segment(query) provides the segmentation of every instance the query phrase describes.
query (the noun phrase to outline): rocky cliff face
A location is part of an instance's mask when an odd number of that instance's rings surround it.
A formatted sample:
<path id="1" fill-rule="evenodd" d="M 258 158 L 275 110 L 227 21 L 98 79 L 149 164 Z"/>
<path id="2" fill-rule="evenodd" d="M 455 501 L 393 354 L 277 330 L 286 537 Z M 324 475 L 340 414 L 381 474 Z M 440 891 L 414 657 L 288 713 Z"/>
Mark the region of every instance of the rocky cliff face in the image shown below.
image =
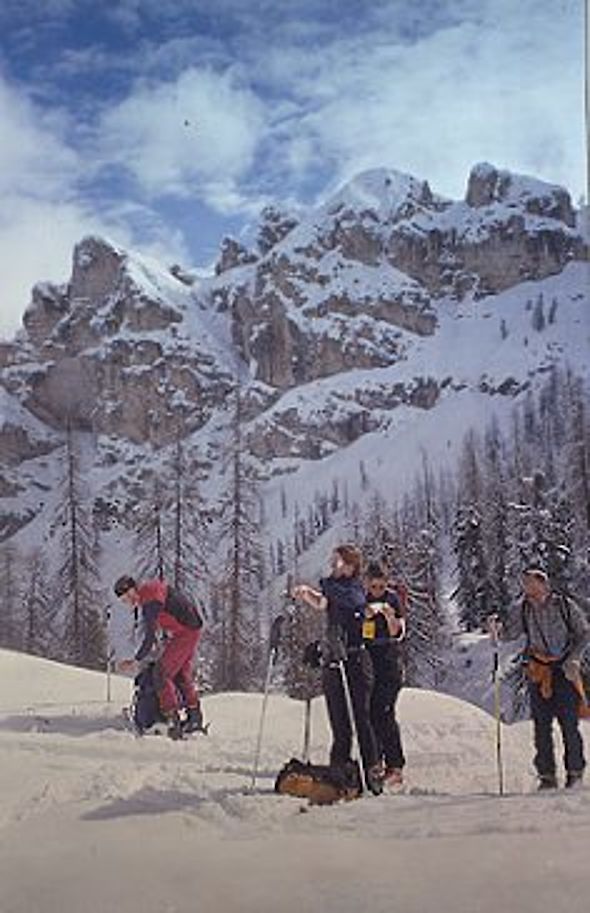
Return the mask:
<path id="1" fill-rule="evenodd" d="M 318 459 L 387 424 L 398 409 L 429 410 L 452 391 L 468 387 L 513 395 L 522 388 L 522 381 L 502 374 L 490 379 L 476 372 L 467 378 L 453 362 L 443 369 L 436 339 L 444 336 L 451 312 L 466 318 L 489 299 L 483 317 L 492 317 L 497 296 L 524 283 L 561 275 L 568 264 L 588 260 L 588 246 L 576 229 L 576 215 L 566 190 L 480 164 L 470 174 L 464 202 L 437 197 L 426 182 L 385 169 L 362 174 L 318 209 L 292 214 L 271 207 L 262 214 L 255 249 L 226 238 L 213 277 L 199 281 L 176 264 L 170 270 L 90 236 L 75 248 L 70 282 L 61 286 L 37 284 L 16 341 L 0 346 L 4 413 L 0 436 L 4 465 L 0 485 L 7 535 L 30 520 L 41 507 L 26 506 L 17 523 L 15 504 L 23 489 L 29 490 L 42 457 L 50 461 L 67 427 L 91 433 L 100 443 L 95 459 L 106 465 L 122 464 L 125 445 L 135 446 L 147 466 L 147 454 L 171 446 L 179 436 L 193 443 L 212 472 L 216 440 L 227 417 L 228 395 L 240 375 L 244 393 L 247 446 L 271 475 L 274 460 Z"/>
<path id="2" fill-rule="evenodd" d="M 218 309 L 231 312 L 233 340 L 259 380 L 283 389 L 358 366 L 378 368 L 403 356 L 400 330 L 416 335 L 431 335 L 436 328 L 436 301 L 442 297 L 490 296 L 527 280 L 537 280 L 561 272 L 568 262 L 587 257 L 587 246 L 575 228 L 575 216 L 568 193 L 564 189 L 479 164 L 470 174 L 465 202 L 452 202 L 434 195 L 426 182 L 385 170 L 362 174 L 328 203 L 299 221 L 275 218 L 281 228 L 274 237 L 268 230 L 257 252 L 243 252 L 232 260 L 237 269 L 227 271 L 227 260 L 222 256 L 219 281 L 209 291 Z"/>

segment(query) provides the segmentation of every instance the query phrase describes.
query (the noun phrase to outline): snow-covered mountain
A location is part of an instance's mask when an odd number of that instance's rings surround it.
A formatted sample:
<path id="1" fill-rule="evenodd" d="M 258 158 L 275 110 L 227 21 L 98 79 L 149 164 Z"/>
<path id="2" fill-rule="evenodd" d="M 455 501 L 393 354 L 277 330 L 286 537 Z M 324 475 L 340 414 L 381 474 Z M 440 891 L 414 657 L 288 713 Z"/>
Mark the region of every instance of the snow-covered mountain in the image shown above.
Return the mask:
<path id="1" fill-rule="evenodd" d="M 585 791 L 532 794 L 530 723 L 501 728 L 506 795 L 498 797 L 494 718 L 450 696 L 411 689 L 403 690 L 398 708 L 407 758 L 405 791 L 321 808 L 273 792 L 274 777 L 285 762 L 302 749 L 303 704 L 273 692 L 269 699 L 257 787 L 251 791 L 251 770 L 262 703 L 262 694 L 223 694 L 204 698 L 205 712 L 211 724 L 210 736 L 179 742 L 149 735 L 137 740 L 124 726 L 120 708 L 129 698 L 130 681 L 115 676 L 109 704 L 104 675 L 0 650 L 0 851 L 1 909 L 7 913 L 57 913 L 61 911 L 174 913 L 260 913 L 322 910 L 331 913 L 452 910 L 456 913 L 492 913 L 498 909 L 534 913 L 543 898 L 559 913 L 577 907 L 588 888 L 586 837 L 590 837 L 590 794 Z M 326 760 L 329 737 L 323 701 L 313 701 L 311 751 L 316 764 Z"/>
<path id="2" fill-rule="evenodd" d="M 168 268 L 96 237 L 84 238 L 75 249 L 71 279 L 66 285 L 37 284 L 17 338 L 0 346 L 1 384 L 0 535 L 26 549 L 47 535 L 56 506 L 56 482 L 62 471 L 65 429 L 68 422 L 83 443 L 83 467 L 112 566 L 116 566 L 122 541 L 107 536 L 118 524 L 124 531 L 129 510 L 140 501 L 146 483 L 180 434 L 204 494 L 213 504 L 220 490 L 220 455 L 231 417 L 230 392 L 239 378 L 243 394 L 243 441 L 266 478 L 267 512 L 276 529 L 292 522 L 293 504 L 345 477 L 354 495 L 360 461 L 375 487 L 392 500 L 411 484 L 420 450 L 426 450 L 435 466 L 453 460 L 466 428 L 509 413 L 514 401 L 556 363 L 568 362 L 580 373 L 588 373 L 590 324 L 588 245 L 566 189 L 481 164 L 471 170 L 465 200 L 455 202 L 436 195 L 424 181 L 389 170 L 362 173 L 320 207 L 303 212 L 264 211 L 255 248 L 247 249 L 233 238 L 224 240 L 214 277 L 199 279 L 178 266 Z M 278 510 L 279 490 L 290 489 L 289 516 Z"/>

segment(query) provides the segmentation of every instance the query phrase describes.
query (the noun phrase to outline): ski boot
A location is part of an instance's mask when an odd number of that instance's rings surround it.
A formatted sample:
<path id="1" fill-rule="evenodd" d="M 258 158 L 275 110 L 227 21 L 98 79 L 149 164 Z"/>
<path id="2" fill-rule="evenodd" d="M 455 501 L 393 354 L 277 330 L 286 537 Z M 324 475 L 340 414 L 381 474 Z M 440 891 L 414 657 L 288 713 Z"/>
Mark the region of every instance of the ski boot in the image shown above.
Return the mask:
<path id="1" fill-rule="evenodd" d="M 557 789 L 558 785 L 557 780 L 555 774 L 543 774 L 539 776 L 537 791 L 544 791 L 548 790 Z"/>
<path id="2" fill-rule="evenodd" d="M 187 716 L 183 724 L 183 732 L 186 733 L 201 732 L 206 734 L 209 726 L 204 724 L 202 711 L 199 704 L 195 707 L 191 707 L 187 708 Z"/>
<path id="3" fill-rule="evenodd" d="M 384 786 L 392 788 L 400 788 L 403 784 L 403 772 L 402 768 L 392 767 L 386 767 L 384 775 Z"/>
<path id="4" fill-rule="evenodd" d="M 367 771 L 366 776 L 366 783 L 369 790 L 373 795 L 381 795 L 383 791 L 384 780 L 383 773 L 383 768 L 381 764 L 376 764 Z"/>
<path id="5" fill-rule="evenodd" d="M 168 727 L 167 730 L 167 734 L 169 738 L 175 741 L 183 739 L 183 726 L 178 711 L 174 711 L 167 716 Z"/>

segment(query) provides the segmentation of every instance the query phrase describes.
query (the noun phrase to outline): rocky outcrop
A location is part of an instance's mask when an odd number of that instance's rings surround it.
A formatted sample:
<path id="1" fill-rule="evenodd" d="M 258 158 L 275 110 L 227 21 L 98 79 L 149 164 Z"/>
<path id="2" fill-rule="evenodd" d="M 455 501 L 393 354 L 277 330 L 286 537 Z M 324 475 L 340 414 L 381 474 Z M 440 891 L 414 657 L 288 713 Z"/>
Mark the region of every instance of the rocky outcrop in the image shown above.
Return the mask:
<path id="1" fill-rule="evenodd" d="M 33 287 L 31 304 L 24 313 L 23 324 L 30 340 L 35 346 L 41 346 L 50 337 L 55 326 L 69 313 L 70 303 L 66 286 L 59 286 L 49 283 L 38 283 Z"/>
<path id="2" fill-rule="evenodd" d="M 576 219 L 568 193 L 562 188 L 483 165 L 476 166 L 470 174 L 465 202 L 455 202 L 436 196 L 427 183 L 399 173 L 380 170 L 363 174 L 303 220 L 290 219 L 277 210 L 267 210 L 261 229 L 261 260 L 248 266 L 243 251 L 238 260 L 243 267 L 235 278 L 227 273 L 211 291 L 213 306 L 231 315 L 233 342 L 259 380 L 281 390 L 356 367 L 379 367 L 396 361 L 404 348 L 404 334 L 431 335 L 436 329 L 436 300 L 446 295 L 462 300 L 468 293 L 478 297 L 497 293 L 527 280 L 542 279 L 562 271 L 571 260 L 587 258 L 589 248 L 574 227 Z"/>
<path id="3" fill-rule="evenodd" d="M 42 438 L 35 437 L 25 427 L 8 422 L 4 422 L 0 427 L 0 449 L 3 465 L 18 465 L 24 461 L 33 459 L 39 456 L 51 453 L 59 444 L 48 437 Z"/>
<path id="4" fill-rule="evenodd" d="M 496 203 L 503 203 L 520 207 L 531 214 L 556 220 L 574 228 L 576 222 L 575 215 L 570 196 L 565 189 L 556 185 L 547 184 L 532 178 L 524 178 L 496 168 L 487 162 L 474 166 L 469 177 L 466 198 L 467 205 L 476 208 L 486 207 Z"/>
<path id="5" fill-rule="evenodd" d="M 286 237 L 298 224 L 298 220 L 294 215 L 274 206 L 268 206 L 263 209 L 261 214 L 257 236 L 257 245 L 260 252 L 264 255 Z"/>
<path id="6" fill-rule="evenodd" d="M 71 281 L 65 286 L 36 285 L 24 322 L 28 357 L 17 358 L 14 350 L 7 350 L 4 386 L 12 394 L 19 397 L 30 413 L 52 428 L 62 430 L 67 427 L 120 437 L 138 444 L 147 443 L 160 447 L 176 438 L 180 429 L 185 435 L 204 425 L 232 385 L 231 378 L 220 368 L 216 370 L 215 359 L 198 338 L 190 342 L 176 333 L 187 309 L 196 307 L 189 286 L 150 264 L 130 260 L 129 255 L 100 238 L 86 238 L 75 247 Z"/>
<path id="7" fill-rule="evenodd" d="M 247 249 L 244 245 L 232 238 L 227 237 L 223 239 L 220 248 L 220 255 L 219 259 L 215 265 L 215 274 L 219 275 L 238 266 L 246 265 L 257 261 L 257 256 Z"/>
<path id="8" fill-rule="evenodd" d="M 320 459 L 336 449 L 347 446 L 365 433 L 376 430 L 381 427 L 384 415 L 390 414 L 400 406 L 405 405 L 427 410 L 435 405 L 441 393 L 442 386 L 432 378 L 416 377 L 410 382 L 391 385 L 361 384 L 349 395 L 320 395 L 314 408 L 306 412 L 304 419 L 295 404 L 281 408 L 280 403 L 267 414 L 254 422 L 248 436 L 248 449 L 263 461 L 278 457 L 285 458 Z"/>

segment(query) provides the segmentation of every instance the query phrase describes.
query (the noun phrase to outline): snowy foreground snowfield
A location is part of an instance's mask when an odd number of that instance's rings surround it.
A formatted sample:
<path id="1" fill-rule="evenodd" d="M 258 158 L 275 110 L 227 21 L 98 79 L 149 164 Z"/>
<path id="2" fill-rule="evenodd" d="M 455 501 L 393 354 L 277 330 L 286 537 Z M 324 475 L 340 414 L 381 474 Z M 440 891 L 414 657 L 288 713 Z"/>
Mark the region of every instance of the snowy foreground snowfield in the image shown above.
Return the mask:
<path id="1" fill-rule="evenodd" d="M 586 909 L 590 888 L 590 791 L 536 795 L 530 764 L 530 723 L 503 728 L 507 796 L 496 796 L 495 721 L 480 709 L 449 696 L 407 689 L 400 699 L 400 715 L 408 759 L 406 792 L 319 808 L 272 792 L 275 775 L 285 761 L 302 750 L 303 705 L 277 694 L 269 702 L 260 776 L 255 793 L 248 790 L 262 696 L 229 693 L 204 700 L 212 734 L 177 743 L 154 735 L 138 739 L 124 729 L 121 710 L 130 697 L 130 680 L 114 677 L 111 703 L 106 702 L 106 676 L 0 650 L 0 913 L 217 913 L 281 911 L 347 913 L 498 913 L 536 913 L 540 904 L 554 913 Z M 313 706 L 312 756 L 317 761 L 325 760 L 329 736 L 321 700 Z"/>

